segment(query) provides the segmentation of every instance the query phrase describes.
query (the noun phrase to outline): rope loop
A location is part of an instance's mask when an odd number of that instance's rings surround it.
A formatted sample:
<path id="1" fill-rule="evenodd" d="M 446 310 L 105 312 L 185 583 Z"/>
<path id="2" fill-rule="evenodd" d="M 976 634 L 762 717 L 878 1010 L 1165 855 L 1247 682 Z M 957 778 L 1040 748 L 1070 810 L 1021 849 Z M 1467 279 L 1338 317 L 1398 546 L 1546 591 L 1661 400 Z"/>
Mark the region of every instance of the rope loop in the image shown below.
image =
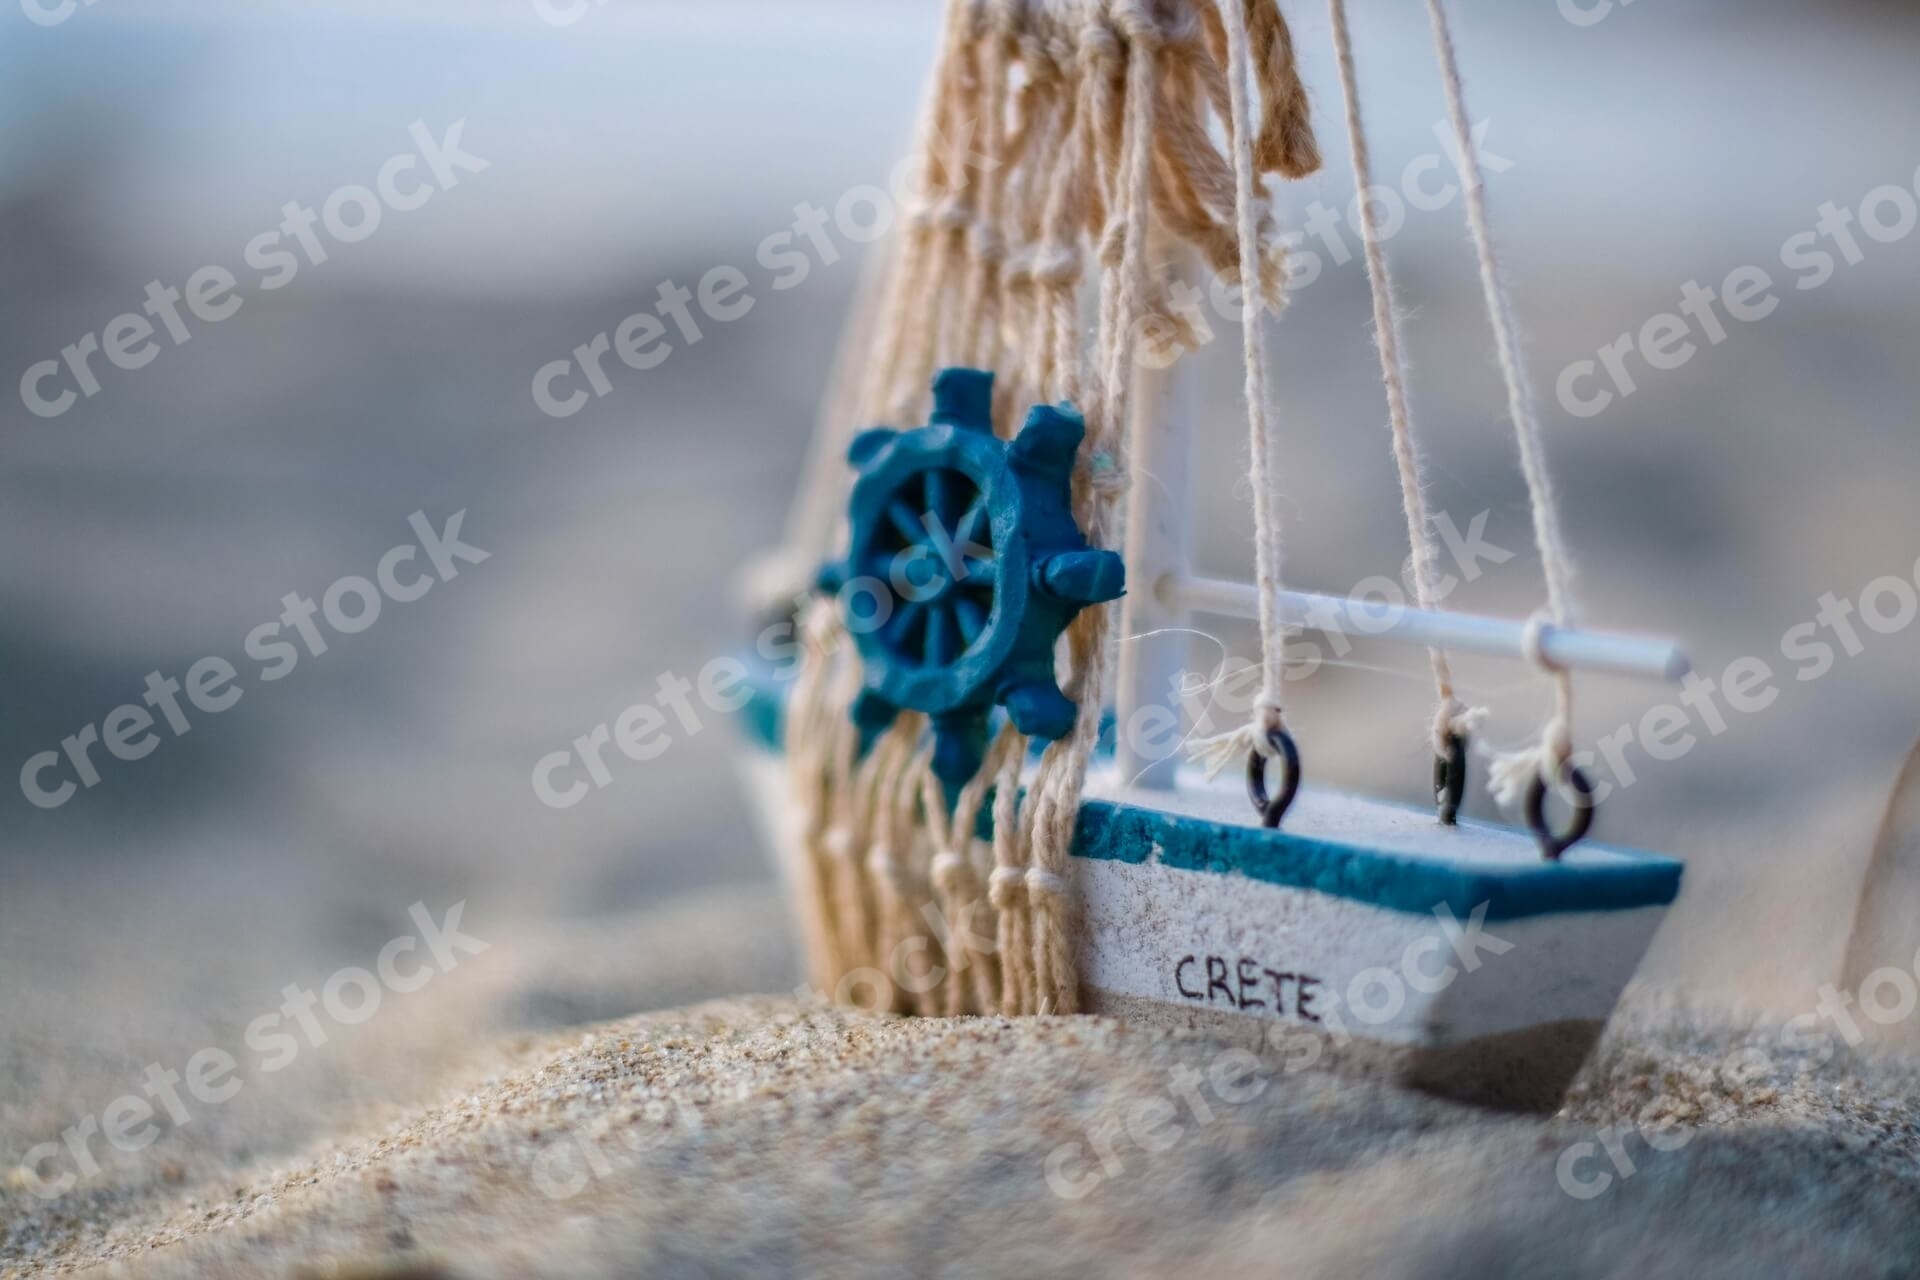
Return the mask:
<path id="1" fill-rule="evenodd" d="M 1011 866 L 998 866 L 989 877 L 989 896 L 991 905 L 999 912 L 1006 912 L 1020 905 L 1029 886 L 1023 869 Z"/>
<path id="2" fill-rule="evenodd" d="M 970 228 L 974 224 L 975 212 L 969 201 L 951 192 L 924 213 L 927 223 L 942 231 L 956 232 Z"/>
<path id="3" fill-rule="evenodd" d="M 1571 812 L 1567 827 L 1559 833 L 1553 830 L 1546 820 L 1545 807 L 1549 773 L 1544 767 L 1535 774 L 1526 799 L 1526 817 L 1529 828 L 1539 842 L 1544 860 L 1556 862 L 1571 848 L 1585 838 L 1591 829 L 1596 802 L 1593 785 L 1581 769 L 1567 762 L 1556 771 L 1561 776 L 1555 787 L 1570 802 Z"/>
<path id="4" fill-rule="evenodd" d="M 1178 5 L 1160 22 L 1159 30 L 1162 55 L 1170 54 L 1189 56 L 1202 47 L 1204 38 L 1204 23 L 1196 5 Z"/>
<path id="5" fill-rule="evenodd" d="M 1458 813 L 1467 788 L 1469 745 L 1467 737 L 1459 733 L 1449 733 L 1446 740 L 1446 753 L 1436 756 L 1434 768 L 1434 790 L 1439 819 L 1443 825 L 1452 826 L 1457 824 Z"/>
<path id="6" fill-rule="evenodd" d="M 1029 265 L 1030 277 L 1038 283 L 1051 286 L 1065 286 L 1075 284 L 1084 275 L 1084 262 L 1078 245 L 1054 242 L 1041 246 L 1033 255 Z"/>
<path id="7" fill-rule="evenodd" d="M 1024 880 L 1030 900 L 1039 903 L 1058 903 L 1064 901 L 1068 890 L 1067 882 L 1061 876 L 1038 866 L 1027 869 Z"/>
<path id="8" fill-rule="evenodd" d="M 1020 62 L 1026 68 L 1029 78 L 1029 83 L 1036 86 L 1055 82 L 1061 78 L 1060 68 L 1056 60 L 1056 46 L 1043 34 L 1031 29 L 1020 31 L 1017 37 Z"/>
<path id="9" fill-rule="evenodd" d="M 1530 616 L 1523 631 L 1521 642 L 1523 657 L 1528 663 L 1545 672 L 1552 674 L 1565 671 L 1565 665 L 1550 657 L 1545 650 L 1545 643 L 1549 633 L 1557 624 L 1547 611 L 1541 610 Z"/>
<path id="10" fill-rule="evenodd" d="M 1253 719 L 1255 729 L 1250 746 L 1255 752 L 1271 759 L 1281 752 L 1274 735 L 1286 733 L 1286 727 L 1283 706 L 1277 693 L 1269 689 L 1262 691 L 1255 703 Z"/>
<path id="11" fill-rule="evenodd" d="M 907 881 L 905 865 L 893 856 L 891 848 L 887 844 L 878 842 L 870 847 L 866 864 L 869 873 L 876 879 L 882 881 L 895 891 L 904 891 Z"/>
<path id="12" fill-rule="evenodd" d="M 1091 14 L 1088 21 L 1080 33 L 1078 56 L 1083 69 L 1089 72 L 1104 70 L 1110 73 L 1120 63 L 1122 50 L 1118 33 L 1097 14 Z"/>
<path id="13" fill-rule="evenodd" d="M 1013 37 L 1021 34 L 1025 25 L 1027 5 L 1024 0 L 994 0 L 989 6 L 988 24 L 990 30 L 999 35 Z"/>
<path id="14" fill-rule="evenodd" d="M 935 886 L 943 893 L 951 897 L 963 892 L 970 882 L 971 865 L 961 854 L 949 849 L 944 849 L 931 860 L 930 870 Z"/>
<path id="15" fill-rule="evenodd" d="M 853 853 L 853 836 L 845 827 L 836 825 L 825 832 L 822 838 L 822 847 L 833 860 L 840 862 L 851 862 Z"/>
<path id="16" fill-rule="evenodd" d="M 1269 829 L 1277 828 L 1296 797 L 1301 779 L 1300 757 L 1292 735 L 1283 729 L 1270 728 L 1265 731 L 1263 743 L 1258 742 L 1248 756 L 1247 787 L 1250 800 L 1261 816 L 1263 826 Z M 1270 796 L 1266 780 L 1267 760 L 1276 757 L 1282 761 L 1282 783 L 1278 793 Z"/>
<path id="17" fill-rule="evenodd" d="M 1109 0 L 1108 17 L 1112 23 L 1131 45 L 1146 48 L 1156 48 L 1163 42 L 1165 35 L 1150 0 Z"/>
<path id="18" fill-rule="evenodd" d="M 1004 286 L 1011 291 L 1017 291 L 1030 285 L 1034 280 L 1034 265 L 1039 253 L 1038 246 L 1024 245 L 1005 254 L 1001 268 L 1001 276 Z"/>
<path id="19" fill-rule="evenodd" d="M 1007 252 L 1004 240 L 995 227 L 983 220 L 975 220 L 969 227 L 969 246 L 976 260 L 985 263 L 999 262 L 1005 259 Z"/>

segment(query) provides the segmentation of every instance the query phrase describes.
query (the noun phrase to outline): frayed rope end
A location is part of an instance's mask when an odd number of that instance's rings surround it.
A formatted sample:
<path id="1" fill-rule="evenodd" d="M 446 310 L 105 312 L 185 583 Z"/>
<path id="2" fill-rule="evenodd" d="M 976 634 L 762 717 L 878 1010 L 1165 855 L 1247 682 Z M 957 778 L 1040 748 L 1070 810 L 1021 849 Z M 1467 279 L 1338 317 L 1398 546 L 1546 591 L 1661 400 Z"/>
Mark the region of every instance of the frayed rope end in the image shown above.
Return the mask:
<path id="1" fill-rule="evenodd" d="M 1498 806 L 1504 811 L 1512 811 L 1521 804 L 1534 780 L 1541 775 L 1546 760 L 1543 745 L 1535 744 L 1519 750 L 1508 752 L 1486 752 L 1488 763 L 1487 789 Z"/>
<path id="2" fill-rule="evenodd" d="M 1204 769 L 1209 779 L 1216 777 L 1229 766 L 1244 760 L 1251 751 L 1269 757 L 1275 752 L 1268 740 L 1264 721 L 1256 719 L 1228 732 L 1192 741 L 1186 747 L 1188 755 Z"/>

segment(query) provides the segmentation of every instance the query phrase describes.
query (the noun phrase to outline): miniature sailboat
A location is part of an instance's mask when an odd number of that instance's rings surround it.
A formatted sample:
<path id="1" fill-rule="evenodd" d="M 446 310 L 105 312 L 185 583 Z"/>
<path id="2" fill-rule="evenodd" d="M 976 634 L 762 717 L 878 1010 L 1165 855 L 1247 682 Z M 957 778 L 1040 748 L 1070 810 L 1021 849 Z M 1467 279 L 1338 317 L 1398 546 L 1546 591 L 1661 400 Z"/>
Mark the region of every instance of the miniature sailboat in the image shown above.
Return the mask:
<path id="1" fill-rule="evenodd" d="M 1525 623 L 1440 611 L 1431 593 L 1428 521 L 1384 244 L 1367 208 L 1367 265 L 1419 600 L 1383 619 L 1377 604 L 1286 590 L 1272 500 L 1285 437 L 1270 404 L 1261 331 L 1285 303 L 1286 255 L 1265 182 L 1310 174 L 1320 162 L 1289 31 L 1275 0 L 952 0 L 918 136 L 929 198 L 901 230 L 854 326 L 826 403 L 788 544 L 759 574 L 785 647 L 765 644 L 748 718 L 759 740 L 748 778 L 801 908 L 815 982 L 841 999 L 926 1014 L 1099 1012 L 1183 1026 L 1397 1077 L 1435 1092 L 1506 1107 L 1552 1107 L 1587 1054 L 1680 886 L 1677 862 L 1583 842 L 1594 804 L 1571 744 L 1572 672 L 1587 669 L 1679 680 L 1687 665 L 1674 644 L 1592 632 L 1575 625 L 1540 435 L 1500 276 L 1445 10 L 1428 0 L 1495 340 L 1549 586 L 1549 608 Z M 1301 785 L 1302 753 L 1280 701 L 1285 634 L 1295 627 L 1344 628 L 1429 649 L 1437 681 L 1435 814 Z M 1158 374 L 1137 366 L 1142 345 L 1174 355 L 1198 342 L 1173 300 L 1171 268 L 1194 261 L 1240 288 L 1258 552 L 1252 583 L 1199 578 L 1187 568 L 1186 422 L 1159 414 Z M 1123 639 L 1184 628 L 1196 614 L 1258 619 L 1264 683 L 1251 723 L 1201 744 L 1208 759 L 1245 768 L 1245 783 L 1211 778 L 1137 729 L 1179 715 L 1166 705 L 1180 654 Z M 1557 708 L 1536 749 L 1496 763 L 1495 781 L 1526 810 L 1528 831 L 1459 820 L 1473 714 L 1453 695 L 1448 650 L 1528 660 L 1554 682 Z M 1358 189 L 1372 185 L 1344 0 L 1330 1 Z M 1097 316 L 1093 351 L 1080 351 L 1085 303 Z M 1547 818 L 1554 794 L 1570 805 L 1564 828 Z"/>

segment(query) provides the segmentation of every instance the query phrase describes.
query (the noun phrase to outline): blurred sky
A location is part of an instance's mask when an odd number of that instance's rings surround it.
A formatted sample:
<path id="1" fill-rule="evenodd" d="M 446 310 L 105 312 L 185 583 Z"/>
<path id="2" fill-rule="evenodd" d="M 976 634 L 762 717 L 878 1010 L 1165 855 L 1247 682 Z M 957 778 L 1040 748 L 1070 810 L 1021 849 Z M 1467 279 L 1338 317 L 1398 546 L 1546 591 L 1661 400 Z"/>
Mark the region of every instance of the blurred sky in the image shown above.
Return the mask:
<path id="1" fill-rule="evenodd" d="M 688 5 L 658 0 L 613 0 L 564 27 L 541 22 L 531 0 L 443 0 L 437 3 L 102 0 L 42 30 L 10 14 L 1 53 L 0 190 L 20 194 L 48 181 L 85 181 L 79 236 L 108 262 L 147 272 L 173 253 L 199 263 L 229 257 L 289 199 L 323 194 L 403 143 L 406 121 L 471 118 L 472 147 L 504 168 L 493 192 L 431 234 L 379 236 L 337 264 L 335 283 L 543 296 L 592 292 L 676 243 L 746 237 L 782 225 L 796 200 L 873 179 L 900 150 L 934 29 L 933 5 L 841 0 L 796 5 L 760 0 Z M 1901 89 L 1911 65 L 1897 6 L 1641 0 L 1584 29 L 1564 22 L 1551 3 L 1461 5 L 1478 115 L 1494 121 L 1489 143 L 1553 168 L 1555 180 L 1516 185 L 1502 195 L 1509 237 L 1596 236 L 1637 245 L 1635 266 L 1668 274 L 1699 269 L 1675 223 L 1710 222 L 1724 247 L 1771 251 L 1795 187 L 1841 193 L 1889 181 L 1883 144 L 1916 125 L 1920 103 Z M 1420 6 L 1361 6 L 1363 85 L 1381 158 L 1428 147 L 1440 105 Z M 1299 5 L 1294 20 L 1310 81 L 1332 90 L 1322 11 Z M 1303 190 L 1342 185 L 1342 165 Z"/>

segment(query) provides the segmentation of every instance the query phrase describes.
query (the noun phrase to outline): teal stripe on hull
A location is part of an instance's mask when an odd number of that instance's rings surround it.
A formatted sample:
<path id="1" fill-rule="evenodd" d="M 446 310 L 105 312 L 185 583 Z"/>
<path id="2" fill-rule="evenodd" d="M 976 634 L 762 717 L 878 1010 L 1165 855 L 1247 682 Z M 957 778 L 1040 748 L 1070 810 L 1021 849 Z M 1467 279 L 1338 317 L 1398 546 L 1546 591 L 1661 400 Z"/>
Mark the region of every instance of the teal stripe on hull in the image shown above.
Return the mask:
<path id="1" fill-rule="evenodd" d="M 1447 862 L 1331 841 L 1289 831 L 1222 823 L 1109 800 L 1087 799 L 1080 810 L 1072 853 L 1074 857 L 1139 864 L 1155 861 L 1170 868 L 1207 874 L 1241 875 L 1258 882 L 1318 892 L 1399 912 L 1426 915 L 1443 903 L 1462 921 L 1484 902 L 1487 920 L 1508 920 L 1559 913 L 1612 911 L 1669 904 L 1679 892 L 1683 866 L 1675 860 L 1630 850 L 1597 847 L 1568 861 L 1505 865 Z M 780 750 L 784 724 L 784 698 L 790 683 L 751 659 L 753 697 L 740 713 L 749 734 L 772 750 Z M 991 838 L 991 815 L 983 810 L 978 830 L 982 838 Z"/>
<path id="2" fill-rule="evenodd" d="M 1425 915 L 1444 903 L 1462 920 L 1485 902 L 1488 920 L 1513 919 L 1557 913 L 1607 911 L 1668 904 L 1678 895 L 1682 866 L 1671 859 L 1611 849 L 1608 863 L 1540 863 L 1519 867 L 1453 864 L 1323 840 L 1289 831 L 1230 825 L 1111 801 L 1088 799 L 1082 804 L 1072 852 L 1075 857 L 1139 864 L 1154 861 L 1171 868 L 1213 874 L 1237 874 L 1264 883 L 1315 891 L 1395 911 Z"/>

